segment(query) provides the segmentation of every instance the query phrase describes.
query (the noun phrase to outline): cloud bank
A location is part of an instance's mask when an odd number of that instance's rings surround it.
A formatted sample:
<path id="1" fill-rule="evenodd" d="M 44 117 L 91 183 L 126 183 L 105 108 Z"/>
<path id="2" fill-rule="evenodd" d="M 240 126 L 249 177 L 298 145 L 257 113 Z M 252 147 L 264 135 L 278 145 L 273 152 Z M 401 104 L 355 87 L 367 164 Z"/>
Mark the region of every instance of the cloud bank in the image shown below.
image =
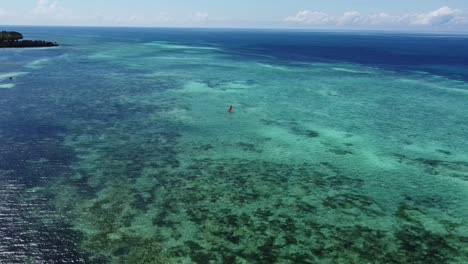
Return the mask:
<path id="1" fill-rule="evenodd" d="M 98 26 L 192 26 L 201 26 L 210 21 L 209 13 L 201 11 L 196 11 L 185 14 L 181 13 L 177 14 L 170 14 L 161 10 L 148 10 L 148 14 L 140 14 L 132 13 L 116 15 L 107 13 L 105 10 L 101 11 L 91 11 L 87 13 L 79 13 L 65 6 L 66 1 L 56 0 L 37 0 L 30 10 L 25 12 L 16 12 L 12 10 L 7 10 L 0 8 L 0 24 L 25 25 L 45 25 Z"/>
<path id="2" fill-rule="evenodd" d="M 297 12 L 296 15 L 287 17 L 283 21 L 302 26 L 333 27 L 339 28 L 342 27 L 350 28 L 371 27 L 385 27 L 390 28 L 415 27 L 438 28 L 459 28 L 463 26 L 468 26 L 468 13 L 458 9 L 454 9 L 447 7 L 442 7 L 429 13 L 393 15 L 382 13 L 367 15 L 356 11 L 346 12 L 339 16 L 334 16 L 323 12 L 304 10 Z"/>
<path id="3" fill-rule="evenodd" d="M 357 11 L 351 11 L 338 15 L 331 14 L 319 11 L 307 10 L 300 10 L 294 15 L 283 17 L 271 18 L 263 21 L 261 17 L 245 18 L 240 19 L 215 16 L 214 17 L 202 10 L 195 10 L 183 12 L 167 12 L 163 9 L 157 9 L 134 12 L 130 10 L 124 10 L 120 13 L 110 13 L 106 10 L 88 10 L 79 12 L 67 6 L 68 1 L 60 0 L 37 0 L 23 10 L 6 10 L 0 6 L 0 24 L 8 25 L 58 25 L 81 26 L 131 26 L 154 27 L 226 27 L 253 28 L 294 28 L 327 29 L 378 29 L 415 30 L 468 31 L 468 13 L 462 10 L 448 7 L 442 7 L 432 12 L 394 15 L 386 13 L 364 14 Z"/>
<path id="4" fill-rule="evenodd" d="M 74 14 L 62 6 L 61 6 L 59 1 L 55 0 L 56 1 L 42 0 L 38 0 L 34 9 L 31 16 L 37 19 L 42 19 L 46 21 L 55 21 L 59 22 L 64 21 L 75 21 L 80 19 L 80 17 Z"/>

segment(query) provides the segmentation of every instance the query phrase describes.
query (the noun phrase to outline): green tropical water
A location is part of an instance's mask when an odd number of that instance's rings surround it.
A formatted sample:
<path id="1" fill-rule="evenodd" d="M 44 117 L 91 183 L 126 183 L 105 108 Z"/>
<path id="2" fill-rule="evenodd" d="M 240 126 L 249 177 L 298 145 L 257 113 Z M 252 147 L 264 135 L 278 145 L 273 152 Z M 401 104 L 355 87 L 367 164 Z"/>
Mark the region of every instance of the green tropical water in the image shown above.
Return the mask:
<path id="1" fill-rule="evenodd" d="M 23 167 L 30 167 L 29 179 L 46 173 L 48 178 L 44 182 L 25 185 L 30 194 L 10 194 L 28 198 L 45 198 L 52 214 L 39 217 L 40 225 L 66 223 L 66 230 L 78 236 L 74 245 L 80 261 L 100 263 L 463 263 L 468 261 L 468 170 L 467 111 L 468 85 L 465 81 L 424 71 L 399 71 L 390 68 L 347 62 L 283 60 L 263 54 L 237 53 L 218 44 L 162 40 L 157 37 L 132 40 L 114 37 L 81 36 L 61 36 L 69 46 L 30 55 L 33 51 L 10 51 L 9 56 L 35 58 L 14 63 L 15 73 L 1 69 L 0 80 L 3 121 L 1 138 L 15 149 L 39 144 L 40 154 L 32 155 L 37 150 L 30 146 L 24 151 L 29 158 L 18 157 L 5 150 L 9 164 L 22 160 Z M 18 173 L 16 168 L 3 165 L 0 174 Z M 36 256 L 24 256 L 36 260 L 45 259 L 42 252 Z M 24 137 L 13 132 L 24 131 Z M 29 214 L 38 215 L 33 208 Z M 234 112 L 227 112 L 231 104 Z M 14 76 L 13 82 L 5 77 Z"/>

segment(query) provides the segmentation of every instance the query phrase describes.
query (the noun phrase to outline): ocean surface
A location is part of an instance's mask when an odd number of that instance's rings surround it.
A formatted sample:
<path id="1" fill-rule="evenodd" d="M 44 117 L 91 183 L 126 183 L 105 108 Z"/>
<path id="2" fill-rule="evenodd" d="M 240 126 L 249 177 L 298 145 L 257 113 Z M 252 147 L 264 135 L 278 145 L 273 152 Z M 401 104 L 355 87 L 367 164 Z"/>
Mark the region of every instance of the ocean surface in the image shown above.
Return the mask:
<path id="1" fill-rule="evenodd" d="M 58 48 L 0 49 L 0 263 L 355 263 L 468 263 L 468 35 L 364 32 L 321 32 L 253 30 L 17 27 L 27 38 L 55 41 L 62 45 Z"/>

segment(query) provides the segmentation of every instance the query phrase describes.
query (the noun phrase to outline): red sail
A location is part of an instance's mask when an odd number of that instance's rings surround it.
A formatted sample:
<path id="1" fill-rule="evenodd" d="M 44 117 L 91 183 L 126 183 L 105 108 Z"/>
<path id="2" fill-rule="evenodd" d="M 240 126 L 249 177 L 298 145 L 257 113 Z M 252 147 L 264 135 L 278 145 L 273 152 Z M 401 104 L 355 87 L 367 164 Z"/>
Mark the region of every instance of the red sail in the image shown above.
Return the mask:
<path id="1" fill-rule="evenodd" d="M 231 105 L 228 111 L 230 113 L 232 113 L 233 109 L 233 106 Z"/>

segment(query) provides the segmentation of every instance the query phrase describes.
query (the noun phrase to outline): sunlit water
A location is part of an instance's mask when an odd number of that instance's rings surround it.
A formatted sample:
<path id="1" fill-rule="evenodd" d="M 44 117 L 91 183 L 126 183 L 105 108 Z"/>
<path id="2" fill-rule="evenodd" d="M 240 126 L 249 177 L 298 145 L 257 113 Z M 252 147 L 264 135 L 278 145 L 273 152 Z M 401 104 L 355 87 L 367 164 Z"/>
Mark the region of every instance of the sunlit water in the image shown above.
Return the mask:
<path id="1" fill-rule="evenodd" d="M 0 49 L 0 238 L 0 263 L 397 263 L 468 263 L 468 37 L 461 35 L 445 38 L 435 35 L 363 33 L 325 33 L 219 30 L 50 28 L 19 28 L 26 36 L 60 42 L 58 49 Z"/>

